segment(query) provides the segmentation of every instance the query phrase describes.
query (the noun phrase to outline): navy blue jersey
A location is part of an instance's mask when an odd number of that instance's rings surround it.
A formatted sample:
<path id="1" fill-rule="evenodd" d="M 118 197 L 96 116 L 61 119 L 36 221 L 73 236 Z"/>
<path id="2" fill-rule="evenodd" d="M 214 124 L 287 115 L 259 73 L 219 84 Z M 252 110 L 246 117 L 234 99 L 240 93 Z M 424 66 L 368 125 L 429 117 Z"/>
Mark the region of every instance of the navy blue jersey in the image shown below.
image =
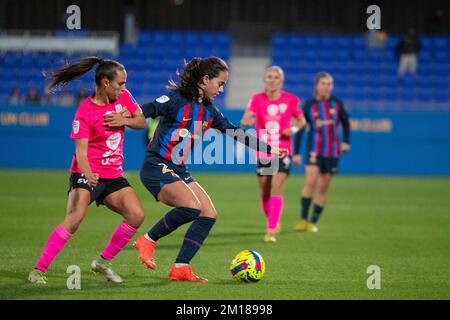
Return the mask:
<path id="1" fill-rule="evenodd" d="M 350 130 L 350 126 L 348 114 L 341 100 L 333 96 L 326 100 L 317 100 L 314 98 L 308 100 L 304 103 L 303 112 L 308 126 L 307 143 L 307 153 L 313 153 L 318 156 L 322 156 L 328 158 L 338 158 L 340 155 L 340 146 L 339 131 L 341 124 L 343 129 L 343 141 L 349 144 Z M 294 148 L 294 154 L 299 154 L 299 151 L 303 129 L 296 134 Z"/>
<path id="2" fill-rule="evenodd" d="M 201 103 L 190 100 L 181 95 L 177 89 L 169 93 L 158 98 L 153 102 L 145 104 L 141 107 L 145 118 L 153 118 L 160 117 L 159 123 L 152 140 L 149 144 L 148 151 L 165 159 L 179 164 L 179 161 L 173 161 L 173 159 L 179 159 L 183 160 L 184 152 L 192 146 L 196 139 L 200 137 L 210 128 L 216 129 L 223 133 L 228 132 L 228 128 L 233 132 L 240 128 L 234 125 L 226 119 L 223 115 L 210 101 L 206 100 Z M 270 147 L 255 138 L 251 141 L 245 140 L 245 144 L 253 148 L 270 151 Z"/>

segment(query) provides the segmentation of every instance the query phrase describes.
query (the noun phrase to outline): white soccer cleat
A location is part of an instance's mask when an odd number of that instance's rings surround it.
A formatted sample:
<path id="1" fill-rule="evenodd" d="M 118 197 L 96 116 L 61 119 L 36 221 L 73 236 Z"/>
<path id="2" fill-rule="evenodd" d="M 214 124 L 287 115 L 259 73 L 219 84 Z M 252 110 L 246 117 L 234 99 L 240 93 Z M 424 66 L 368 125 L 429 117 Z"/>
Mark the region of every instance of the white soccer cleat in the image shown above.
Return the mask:
<path id="1" fill-rule="evenodd" d="M 39 270 L 35 269 L 29 273 L 28 280 L 29 281 L 32 283 L 37 284 L 45 284 L 47 283 L 47 279 L 44 273 Z"/>
<path id="2" fill-rule="evenodd" d="M 91 264 L 91 268 L 93 272 L 99 273 L 103 275 L 108 279 L 106 280 L 116 283 L 122 283 L 123 279 L 111 269 L 111 262 L 105 260 L 101 261 L 100 259 L 95 259 Z"/>

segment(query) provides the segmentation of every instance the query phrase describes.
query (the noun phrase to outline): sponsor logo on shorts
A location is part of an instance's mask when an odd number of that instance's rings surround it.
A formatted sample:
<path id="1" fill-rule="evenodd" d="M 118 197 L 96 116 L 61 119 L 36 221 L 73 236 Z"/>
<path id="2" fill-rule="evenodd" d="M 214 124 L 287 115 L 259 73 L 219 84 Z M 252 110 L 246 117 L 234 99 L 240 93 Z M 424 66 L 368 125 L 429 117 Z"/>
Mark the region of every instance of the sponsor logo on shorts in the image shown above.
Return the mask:
<path id="1" fill-rule="evenodd" d="M 88 180 L 84 178 L 80 178 L 77 180 L 77 184 L 88 184 Z"/>
<path id="2" fill-rule="evenodd" d="M 178 174 L 174 173 L 172 169 L 168 168 L 168 166 L 166 164 L 162 163 L 158 163 L 158 165 L 162 166 L 162 170 L 161 170 L 163 174 L 165 174 L 170 173 L 173 177 L 178 178 L 179 178 Z"/>

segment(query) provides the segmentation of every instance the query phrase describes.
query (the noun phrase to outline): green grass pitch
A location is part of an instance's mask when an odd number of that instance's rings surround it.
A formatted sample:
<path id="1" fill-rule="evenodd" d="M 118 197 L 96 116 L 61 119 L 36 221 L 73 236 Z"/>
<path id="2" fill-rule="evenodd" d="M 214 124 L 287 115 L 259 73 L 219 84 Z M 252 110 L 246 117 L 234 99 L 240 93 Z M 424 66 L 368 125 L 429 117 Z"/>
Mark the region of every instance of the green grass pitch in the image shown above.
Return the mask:
<path id="1" fill-rule="evenodd" d="M 450 180 L 446 178 L 430 178 L 337 176 L 332 183 L 326 208 L 319 224 L 320 232 L 316 234 L 294 232 L 293 227 L 299 216 L 299 192 L 304 180 L 304 176 L 292 175 L 288 180 L 285 190 L 285 203 L 282 221 L 283 230 L 276 244 L 267 244 L 262 241 L 265 223 L 260 209 L 256 177 L 250 174 L 193 174 L 209 193 L 219 213 L 219 219 L 206 242 L 193 261 L 194 271 L 210 279 L 209 283 L 173 283 L 167 280 L 168 271 L 177 254 L 187 226 L 160 241 L 156 253 L 157 270 L 151 271 L 143 267 L 138 260 L 136 250 L 129 244 L 114 260 L 114 268 L 124 279 L 124 283 L 118 285 L 109 283 L 101 276 L 92 274 L 89 269 L 90 262 L 100 253 L 121 218 L 102 207 L 91 207 L 79 230 L 66 247 L 54 261 L 48 272 L 49 284 L 43 287 L 26 282 L 28 273 L 33 267 L 51 231 L 62 220 L 65 213 L 68 173 L 64 171 L 36 171 L 0 170 L 0 299 L 450 299 Z M 266 260 L 266 274 L 261 282 L 254 284 L 239 284 L 232 281 L 228 268 L 233 256 L 242 249 L 257 250 Z M 143 233 L 169 209 L 163 205 L 156 203 L 140 182 L 135 171 L 126 174 L 143 202 L 147 218 L 138 234 Z M 69 274 L 65 272 L 69 265 L 78 265 L 81 269 L 81 290 L 68 290 L 66 283 Z M 381 267 L 381 290 L 367 289 L 367 268 L 370 264 Z"/>

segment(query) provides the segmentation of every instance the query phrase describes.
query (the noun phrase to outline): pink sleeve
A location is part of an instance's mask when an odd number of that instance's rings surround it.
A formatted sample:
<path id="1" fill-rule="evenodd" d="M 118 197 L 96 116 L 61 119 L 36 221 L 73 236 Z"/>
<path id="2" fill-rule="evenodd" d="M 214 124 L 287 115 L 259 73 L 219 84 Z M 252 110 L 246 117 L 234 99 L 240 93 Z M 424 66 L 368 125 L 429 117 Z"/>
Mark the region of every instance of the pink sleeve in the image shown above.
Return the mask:
<path id="1" fill-rule="evenodd" d="M 302 116 L 303 114 L 302 110 L 300 108 L 300 99 L 296 97 L 293 99 L 292 106 L 292 116 L 296 118 L 298 118 Z"/>
<path id="2" fill-rule="evenodd" d="M 90 135 L 90 127 L 89 122 L 88 115 L 81 110 L 83 109 L 79 109 L 76 113 L 74 119 L 72 123 L 72 128 L 70 137 L 73 139 L 80 139 L 85 138 L 89 139 Z"/>
<path id="3" fill-rule="evenodd" d="M 141 107 L 139 105 L 132 95 L 127 89 L 123 94 L 123 106 L 126 106 L 127 110 L 132 113 L 133 113 Z"/>

